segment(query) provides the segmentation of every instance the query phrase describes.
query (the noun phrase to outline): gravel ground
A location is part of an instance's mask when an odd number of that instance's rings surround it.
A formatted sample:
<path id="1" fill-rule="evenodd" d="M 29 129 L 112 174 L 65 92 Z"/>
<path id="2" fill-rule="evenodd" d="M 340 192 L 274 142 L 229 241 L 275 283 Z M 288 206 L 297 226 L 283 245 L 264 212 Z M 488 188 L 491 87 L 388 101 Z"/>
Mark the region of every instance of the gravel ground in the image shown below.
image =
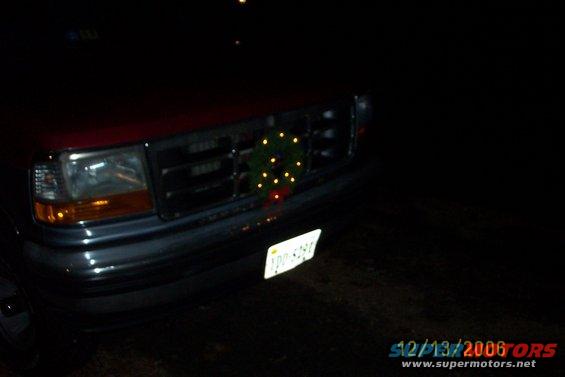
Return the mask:
<path id="1" fill-rule="evenodd" d="M 93 359 L 73 376 L 331 376 L 425 376 L 429 375 L 474 376 L 517 375 L 516 370 L 459 369 L 427 371 L 401 368 L 399 359 L 387 358 L 391 344 L 403 340 L 497 340 L 520 342 L 559 342 L 563 337 L 563 287 L 557 255 L 563 250 L 564 236 L 557 229 L 502 211 L 431 198 L 379 193 L 356 222 L 330 246 L 320 251 L 313 261 L 283 276 L 247 289 L 187 312 L 184 316 L 104 336 Z M 543 376 L 564 375 L 559 360 L 539 360 L 537 369 L 520 370 L 524 375 Z"/>

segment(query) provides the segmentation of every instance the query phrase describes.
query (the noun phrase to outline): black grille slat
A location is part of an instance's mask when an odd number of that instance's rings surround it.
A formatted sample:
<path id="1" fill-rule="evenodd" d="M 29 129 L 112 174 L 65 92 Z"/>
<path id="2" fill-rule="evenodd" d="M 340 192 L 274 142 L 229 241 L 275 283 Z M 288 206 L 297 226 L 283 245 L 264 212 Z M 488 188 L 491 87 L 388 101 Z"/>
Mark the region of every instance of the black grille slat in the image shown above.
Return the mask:
<path id="1" fill-rule="evenodd" d="M 217 170 L 209 173 L 196 176 L 192 176 L 187 170 L 183 170 L 179 171 L 175 174 L 169 174 L 163 177 L 163 184 L 170 190 L 177 190 L 191 186 L 197 186 L 207 184 L 207 183 L 225 179 L 225 177 L 230 175 L 232 170 L 227 161 Z"/>
<path id="2" fill-rule="evenodd" d="M 176 173 L 180 171 L 190 170 L 194 168 L 198 168 L 200 166 L 209 164 L 213 164 L 217 162 L 222 162 L 222 161 L 230 158 L 229 154 L 226 153 L 219 156 L 213 158 L 209 158 L 201 160 L 195 160 L 170 167 L 161 169 L 162 176 L 167 176 L 167 175 Z"/>
<path id="3" fill-rule="evenodd" d="M 190 146 L 178 147 L 163 151 L 160 152 L 158 156 L 158 164 L 160 168 L 164 170 L 167 169 L 176 168 L 187 165 L 217 158 L 223 156 L 227 156 L 231 149 L 231 140 L 226 137 L 222 137 L 215 140 L 216 147 L 210 149 L 193 152 L 190 151 Z M 202 143 L 194 143 L 194 145 L 198 145 Z"/>
<path id="4" fill-rule="evenodd" d="M 170 215 L 167 217 L 177 217 L 176 214 L 182 214 L 187 212 L 205 208 L 209 205 L 205 203 L 214 203 L 222 201 L 232 192 L 233 189 L 230 181 L 230 184 L 215 187 L 211 189 L 194 193 L 187 191 L 183 193 L 177 193 L 168 197 L 168 205 L 175 210 L 167 215 Z"/>
<path id="5" fill-rule="evenodd" d="M 190 186 L 185 188 L 169 191 L 166 193 L 166 197 L 169 198 L 177 197 L 185 195 L 191 195 L 198 194 L 212 190 L 220 189 L 227 186 L 231 183 L 231 179 L 223 177 L 225 178 L 213 180 Z"/>
<path id="6" fill-rule="evenodd" d="M 307 160 L 307 170 L 304 180 L 312 173 L 336 167 L 347 162 L 352 143 L 352 102 L 343 100 L 330 105 L 313 107 L 274 115 L 241 123 L 179 136 L 152 144 L 148 151 L 151 159 L 160 216 L 166 219 L 173 219 L 190 213 L 226 203 L 251 195 L 252 191 L 249 182 L 249 167 L 247 163 L 257 142 L 272 128 L 283 130 L 300 138 Z"/>

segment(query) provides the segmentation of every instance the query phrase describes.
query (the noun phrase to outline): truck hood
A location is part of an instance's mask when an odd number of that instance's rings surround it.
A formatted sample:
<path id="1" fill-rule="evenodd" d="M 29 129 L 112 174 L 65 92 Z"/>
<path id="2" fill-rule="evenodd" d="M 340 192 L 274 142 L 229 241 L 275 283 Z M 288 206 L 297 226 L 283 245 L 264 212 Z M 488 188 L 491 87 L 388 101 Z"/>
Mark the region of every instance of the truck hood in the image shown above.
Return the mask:
<path id="1" fill-rule="evenodd" d="M 164 85 L 143 89 L 138 85 L 132 85 L 119 91 L 109 83 L 67 92 L 54 94 L 45 91 L 31 95 L 27 93 L 24 100 L 13 98 L 0 108 L 0 122 L 6 142 L 1 153 L 2 160 L 11 162 L 20 166 L 29 166 L 36 155 L 66 150 L 98 148 L 145 142 L 216 125 L 226 124 L 321 102 L 353 94 L 358 86 L 349 82 L 339 82 L 326 78 L 297 83 L 275 81 L 267 79 L 253 82 L 246 80 L 224 80 L 220 82 L 200 83 L 193 85 Z"/>

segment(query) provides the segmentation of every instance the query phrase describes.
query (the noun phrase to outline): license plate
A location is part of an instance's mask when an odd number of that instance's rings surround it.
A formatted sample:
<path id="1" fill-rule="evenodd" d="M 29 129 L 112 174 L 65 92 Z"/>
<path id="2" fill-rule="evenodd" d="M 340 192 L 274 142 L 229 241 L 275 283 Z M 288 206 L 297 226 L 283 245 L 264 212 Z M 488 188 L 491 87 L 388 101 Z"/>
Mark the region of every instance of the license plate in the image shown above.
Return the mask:
<path id="1" fill-rule="evenodd" d="M 318 229 L 308 233 L 298 236 L 272 246 L 268 250 L 264 278 L 268 279 L 293 269 L 304 262 L 313 258 L 316 246 L 322 231 Z"/>

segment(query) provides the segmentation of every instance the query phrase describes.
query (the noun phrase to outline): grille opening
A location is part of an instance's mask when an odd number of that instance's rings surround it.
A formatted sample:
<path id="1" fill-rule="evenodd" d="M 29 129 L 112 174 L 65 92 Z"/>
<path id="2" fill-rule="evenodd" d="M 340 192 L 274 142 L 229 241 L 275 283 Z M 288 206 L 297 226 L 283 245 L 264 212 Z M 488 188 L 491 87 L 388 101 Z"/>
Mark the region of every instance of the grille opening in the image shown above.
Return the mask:
<path id="1" fill-rule="evenodd" d="M 308 117 L 304 116 L 299 118 L 294 122 L 293 121 L 289 128 L 290 133 L 303 139 L 307 138 L 308 136 L 309 128 L 309 124 L 308 126 L 309 121 Z"/>
<path id="2" fill-rule="evenodd" d="M 250 194 L 251 193 L 250 180 L 249 176 L 247 173 L 240 178 L 240 195 L 245 196 Z"/>
<path id="3" fill-rule="evenodd" d="M 349 149 L 351 128 L 342 126 L 351 122 L 351 110 L 346 108 L 335 108 L 323 112 L 312 120 L 310 133 L 311 141 L 311 170 L 319 169 L 329 165 L 346 157 Z"/>

